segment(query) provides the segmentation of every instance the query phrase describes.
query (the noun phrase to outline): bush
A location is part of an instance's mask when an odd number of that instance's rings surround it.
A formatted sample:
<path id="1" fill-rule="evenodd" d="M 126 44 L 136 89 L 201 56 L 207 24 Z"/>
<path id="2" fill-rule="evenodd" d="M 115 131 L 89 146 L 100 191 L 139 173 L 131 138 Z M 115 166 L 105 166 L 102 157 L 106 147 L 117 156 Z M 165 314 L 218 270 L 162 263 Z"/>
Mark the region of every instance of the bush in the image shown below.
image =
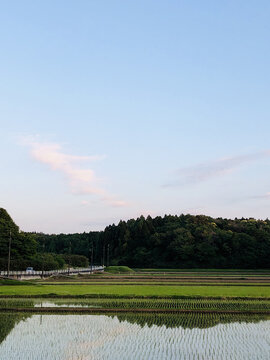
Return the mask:
<path id="1" fill-rule="evenodd" d="M 115 273 L 131 273 L 135 271 L 130 268 L 126 266 L 108 266 L 110 267 L 106 267 L 105 270 L 106 272 Z"/>
<path id="2" fill-rule="evenodd" d="M 27 261 L 27 267 L 30 266 L 34 268 L 34 270 L 42 270 L 42 269 L 46 271 L 49 270 L 55 270 L 63 268 L 64 264 L 63 259 L 59 259 L 59 255 L 54 254 L 50 253 L 45 253 L 43 254 L 39 253 L 37 254 Z"/>

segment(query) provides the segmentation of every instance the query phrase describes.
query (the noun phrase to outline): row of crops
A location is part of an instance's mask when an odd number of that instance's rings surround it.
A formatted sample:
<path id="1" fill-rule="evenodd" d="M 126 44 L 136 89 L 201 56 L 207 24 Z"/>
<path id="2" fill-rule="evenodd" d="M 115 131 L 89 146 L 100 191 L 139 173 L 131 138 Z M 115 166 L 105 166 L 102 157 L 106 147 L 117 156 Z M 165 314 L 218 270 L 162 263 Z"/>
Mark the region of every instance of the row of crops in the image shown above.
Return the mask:
<path id="1" fill-rule="evenodd" d="M 97 307 L 111 309 L 148 309 L 171 310 L 191 310 L 236 311 L 246 311 L 250 310 L 257 311 L 270 311 L 270 300 L 263 301 L 253 300 L 224 300 L 184 299 L 142 299 L 138 300 L 128 299 L 110 299 L 112 300 L 104 299 L 73 302 L 72 301 L 66 302 L 68 304 L 75 304 L 83 306 L 87 305 Z M 57 300 L 55 304 L 65 304 L 64 300 Z"/>
<path id="2" fill-rule="evenodd" d="M 28 299 L 11 299 L 5 298 L 7 299 L 0 299 L 0 308 L 4 309 L 11 308 L 29 308 L 34 307 L 34 303 L 32 300 Z"/>
<path id="3" fill-rule="evenodd" d="M 2 298 L 0 301 L 0 308 L 30 308 L 36 306 L 48 306 L 48 302 L 52 306 L 92 307 L 110 309 L 150 309 L 167 310 L 191 310 L 224 311 L 270 311 L 270 300 L 245 299 L 241 300 L 223 299 L 219 300 L 209 299 L 131 299 L 55 299 L 51 300 L 47 299 L 26 299 L 22 298 L 14 299 Z"/>
<path id="4" fill-rule="evenodd" d="M 209 300 L 199 299 L 195 300 L 183 299 L 179 300 L 175 299 L 160 300 L 160 299 L 155 300 L 151 299 L 141 300 L 133 300 L 129 299 L 125 300 L 115 299 L 109 301 L 104 299 L 98 299 L 89 303 L 90 305 L 100 307 L 107 308 L 138 309 L 155 309 L 168 310 L 172 309 L 187 310 L 213 310 L 232 311 L 259 310 L 270 311 L 270 301 L 244 300 L 237 301 L 229 300 Z M 80 305 L 85 305 L 87 302 L 81 302 Z"/>

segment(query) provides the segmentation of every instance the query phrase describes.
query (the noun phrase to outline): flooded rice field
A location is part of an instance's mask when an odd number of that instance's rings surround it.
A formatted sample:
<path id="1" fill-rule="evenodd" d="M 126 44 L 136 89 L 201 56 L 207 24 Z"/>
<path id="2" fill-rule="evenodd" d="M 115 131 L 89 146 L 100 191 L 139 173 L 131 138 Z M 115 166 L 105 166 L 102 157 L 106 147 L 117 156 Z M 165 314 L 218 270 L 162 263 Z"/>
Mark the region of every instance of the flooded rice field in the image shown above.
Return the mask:
<path id="1" fill-rule="evenodd" d="M 127 360 L 151 360 L 182 359 L 193 360 L 197 359 L 212 360 L 242 360 L 270 359 L 270 322 L 269 317 L 260 315 L 254 316 L 239 316 L 208 314 L 147 314 L 95 315 L 24 314 L 20 313 L 0 313 L 0 359 L 19 360 Z"/>

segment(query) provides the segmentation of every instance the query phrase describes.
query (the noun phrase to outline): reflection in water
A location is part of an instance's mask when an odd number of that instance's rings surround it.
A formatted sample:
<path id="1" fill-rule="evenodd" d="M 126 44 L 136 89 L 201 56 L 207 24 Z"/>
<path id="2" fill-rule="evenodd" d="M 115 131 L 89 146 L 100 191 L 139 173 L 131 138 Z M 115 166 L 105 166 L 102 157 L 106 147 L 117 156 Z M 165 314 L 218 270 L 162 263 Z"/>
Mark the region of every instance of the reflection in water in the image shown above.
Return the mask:
<path id="1" fill-rule="evenodd" d="M 270 320 L 270 315 L 265 315 L 255 314 L 251 315 L 239 314 L 230 314 L 226 313 L 222 314 L 206 313 L 205 314 L 199 313 L 191 313 L 187 314 L 183 313 L 176 314 L 154 313 L 128 313 L 124 314 L 117 314 L 119 321 L 127 321 L 130 323 L 138 324 L 143 327 L 143 326 L 148 325 L 149 327 L 153 325 L 160 326 L 165 326 L 169 328 L 179 327 L 192 329 L 195 328 L 201 328 L 199 329 L 207 328 L 215 326 L 219 324 L 226 324 L 238 322 L 239 323 L 245 322 L 246 323 L 255 323 L 264 320 Z"/>
<path id="2" fill-rule="evenodd" d="M 100 306 L 88 304 L 71 303 L 51 301 L 43 301 L 34 304 L 34 307 L 39 308 L 46 307 L 51 308 L 57 308 L 61 307 L 70 308 L 97 308 Z"/>
<path id="3" fill-rule="evenodd" d="M 0 345 L 3 341 L 15 326 L 18 323 L 23 320 L 27 318 L 27 316 L 23 314 L 15 313 L 10 314 L 8 313 L 0 313 Z"/>
<path id="4" fill-rule="evenodd" d="M 205 315 L 193 316 L 188 315 L 182 316 L 178 315 L 142 314 L 137 315 L 127 314 L 122 316 L 86 315 L 42 315 L 42 322 L 40 315 L 34 315 L 16 325 L 0 346 L 0 359 L 18 360 L 33 359 L 46 360 L 50 359 L 61 360 L 86 360 L 90 359 L 99 360 L 126 360 L 153 359 L 158 360 L 175 359 L 234 359 L 240 360 L 269 359 L 270 345 L 270 322 L 257 316 L 252 319 L 258 322 L 244 322 L 247 318 L 238 319 L 242 323 L 232 322 L 232 316 L 219 318 L 223 323 L 206 329 L 194 328 L 185 328 L 175 324 L 185 322 L 190 327 L 195 319 L 196 324 L 213 324 Z M 174 321 L 174 327 L 164 327 L 164 322 L 170 323 Z M 214 321 L 219 322 L 216 316 Z M 13 314 L 3 316 L 9 316 L 13 317 Z M 173 320 L 180 317 L 181 320 Z"/>

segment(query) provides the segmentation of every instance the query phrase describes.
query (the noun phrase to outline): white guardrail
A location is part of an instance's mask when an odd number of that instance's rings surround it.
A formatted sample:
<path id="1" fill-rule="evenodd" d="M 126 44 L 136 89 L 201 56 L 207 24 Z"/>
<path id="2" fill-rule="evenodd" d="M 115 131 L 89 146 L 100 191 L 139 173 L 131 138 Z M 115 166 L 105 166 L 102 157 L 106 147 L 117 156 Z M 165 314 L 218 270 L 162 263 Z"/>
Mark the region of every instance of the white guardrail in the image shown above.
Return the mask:
<path id="1" fill-rule="evenodd" d="M 91 266 L 93 267 L 83 268 L 78 268 L 62 269 L 58 270 L 40 271 L 31 270 L 25 271 L 9 271 L 9 276 L 15 276 L 13 275 L 20 276 L 42 276 L 40 275 L 47 276 L 59 274 L 67 274 L 67 275 L 83 273 L 91 273 L 95 271 L 103 271 L 105 267 L 101 266 Z M 8 271 L 0 271 L 0 276 L 6 276 L 8 275 Z"/>

